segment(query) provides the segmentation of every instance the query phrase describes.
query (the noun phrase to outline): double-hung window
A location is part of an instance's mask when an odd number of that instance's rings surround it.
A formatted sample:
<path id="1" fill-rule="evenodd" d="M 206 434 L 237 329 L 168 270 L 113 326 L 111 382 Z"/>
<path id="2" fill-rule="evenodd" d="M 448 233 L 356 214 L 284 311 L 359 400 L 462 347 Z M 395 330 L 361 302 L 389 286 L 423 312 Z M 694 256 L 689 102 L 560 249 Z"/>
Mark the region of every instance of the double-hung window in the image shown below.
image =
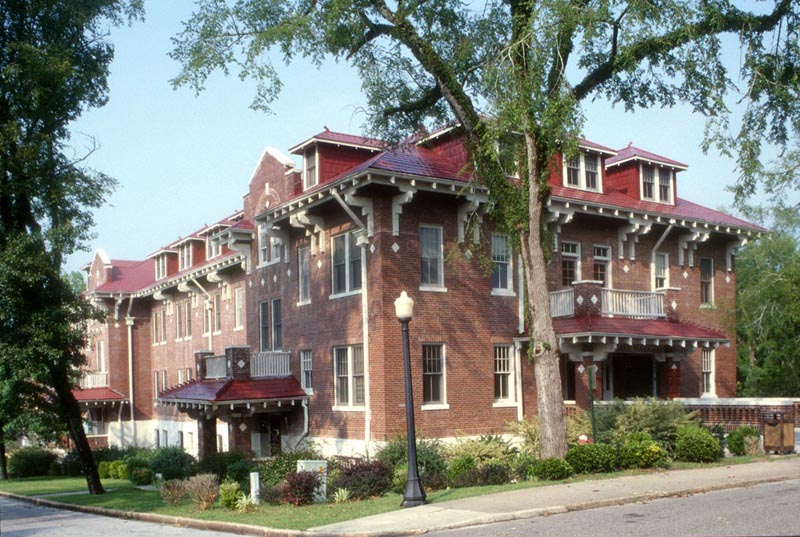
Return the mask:
<path id="1" fill-rule="evenodd" d="M 272 345 L 272 350 L 278 351 L 282 349 L 282 323 L 281 302 L 281 298 L 271 300 L 271 305 L 272 321 L 271 325 Z"/>
<path id="2" fill-rule="evenodd" d="M 713 259 L 709 258 L 700 258 L 700 269 L 701 275 L 700 282 L 701 304 L 713 304 L 713 275 L 714 271 L 713 266 Z"/>
<path id="3" fill-rule="evenodd" d="M 343 233 L 332 238 L 332 294 L 337 295 L 360 291 L 361 287 L 361 251 L 360 247 L 356 245 L 355 234 L 351 233 Z"/>
<path id="4" fill-rule="evenodd" d="M 317 152 L 314 148 L 307 150 L 304 154 L 304 189 L 312 188 L 318 184 L 317 163 Z"/>
<path id="5" fill-rule="evenodd" d="M 306 304 L 310 302 L 310 263 L 309 246 L 298 248 L 298 302 L 301 304 Z"/>
<path id="6" fill-rule="evenodd" d="M 222 327 L 221 322 L 222 320 L 221 295 L 222 294 L 218 293 L 213 296 L 213 330 L 215 334 L 221 332 Z"/>
<path id="7" fill-rule="evenodd" d="M 422 288 L 435 289 L 444 289 L 443 264 L 443 247 L 442 228 L 437 226 L 420 226 L 419 231 L 420 259 L 420 279 Z"/>
<path id="8" fill-rule="evenodd" d="M 221 253 L 221 243 L 217 240 L 213 240 L 210 236 L 206 238 L 206 258 L 209 259 L 219 256 Z"/>
<path id="9" fill-rule="evenodd" d="M 163 345 L 167 340 L 167 336 L 166 332 L 167 326 L 166 309 L 162 307 L 160 314 L 160 341 Z"/>
<path id="10" fill-rule="evenodd" d="M 234 295 L 234 313 L 235 329 L 242 329 L 244 320 L 244 286 L 240 286 L 235 288 Z"/>
<path id="11" fill-rule="evenodd" d="M 190 268 L 192 264 L 192 243 L 188 241 L 180 245 L 179 250 L 179 270 L 184 270 Z"/>
<path id="12" fill-rule="evenodd" d="M 561 241 L 561 248 L 562 267 L 561 276 L 563 286 L 571 286 L 576 281 L 580 279 L 580 244 L 575 242 Z"/>
<path id="13" fill-rule="evenodd" d="M 701 354 L 702 380 L 702 394 L 706 396 L 715 396 L 714 375 L 714 363 L 715 353 L 713 349 L 703 349 Z"/>
<path id="14" fill-rule="evenodd" d="M 610 247 L 606 246 L 593 246 L 594 263 L 593 264 L 593 280 L 602 282 L 602 287 L 610 287 L 610 272 L 609 270 L 611 257 L 610 254 Z"/>
<path id="15" fill-rule="evenodd" d="M 493 350 L 494 372 L 494 398 L 495 402 L 508 402 L 513 401 L 513 368 L 512 347 L 509 345 L 496 345 Z"/>
<path id="16" fill-rule="evenodd" d="M 269 333 L 270 329 L 269 320 L 269 309 L 270 305 L 269 301 L 263 301 L 259 303 L 259 339 L 260 351 L 269 351 Z"/>
<path id="17" fill-rule="evenodd" d="M 363 346 L 358 344 L 350 346 L 334 347 L 335 403 L 336 407 L 363 407 L 365 403 L 365 386 L 364 369 Z"/>
<path id="18" fill-rule="evenodd" d="M 176 340 L 181 340 L 184 335 L 184 323 L 183 304 L 177 304 L 176 319 L 177 323 L 176 324 Z"/>
<path id="19" fill-rule="evenodd" d="M 642 198 L 646 200 L 655 200 L 655 194 L 654 190 L 655 178 L 654 176 L 655 170 L 652 166 L 647 165 L 643 165 L 642 172 Z"/>
<path id="20" fill-rule="evenodd" d="M 580 187 L 581 182 L 580 179 L 580 157 L 576 156 L 568 159 L 567 162 L 567 182 L 568 186 L 576 187 Z"/>
<path id="21" fill-rule="evenodd" d="M 599 155 L 582 152 L 573 157 L 565 159 L 564 174 L 564 186 L 590 191 L 600 191 Z"/>
<path id="22" fill-rule="evenodd" d="M 270 238 L 267 234 L 267 223 L 260 223 L 258 226 L 258 264 L 261 265 L 269 262 L 269 254 Z"/>
<path id="23" fill-rule="evenodd" d="M 312 379 L 312 368 L 313 370 L 312 354 L 312 350 L 300 350 L 301 376 L 301 385 L 304 390 L 309 391 L 313 390 Z"/>
<path id="24" fill-rule="evenodd" d="M 167 258 L 166 254 L 161 254 L 156 257 L 155 262 L 155 274 L 156 280 L 162 279 L 167 276 Z"/>
<path id="25" fill-rule="evenodd" d="M 665 168 L 659 168 L 659 201 L 663 203 L 672 203 L 672 170 Z"/>
<path id="26" fill-rule="evenodd" d="M 511 248 L 507 235 L 493 233 L 491 237 L 492 259 L 492 285 L 493 293 L 500 294 L 509 293 L 513 293 L 512 268 L 512 255 Z"/>
<path id="27" fill-rule="evenodd" d="M 654 285 L 656 289 L 668 287 L 669 283 L 668 270 L 669 265 L 668 254 L 660 252 L 656 252 L 654 255 Z"/>
<path id="28" fill-rule="evenodd" d="M 191 302 L 187 301 L 185 305 L 185 338 L 190 338 L 192 335 L 192 309 Z"/>
<path id="29" fill-rule="evenodd" d="M 443 344 L 423 344 L 422 348 L 423 366 L 423 405 L 446 405 L 445 377 L 445 353 Z"/>

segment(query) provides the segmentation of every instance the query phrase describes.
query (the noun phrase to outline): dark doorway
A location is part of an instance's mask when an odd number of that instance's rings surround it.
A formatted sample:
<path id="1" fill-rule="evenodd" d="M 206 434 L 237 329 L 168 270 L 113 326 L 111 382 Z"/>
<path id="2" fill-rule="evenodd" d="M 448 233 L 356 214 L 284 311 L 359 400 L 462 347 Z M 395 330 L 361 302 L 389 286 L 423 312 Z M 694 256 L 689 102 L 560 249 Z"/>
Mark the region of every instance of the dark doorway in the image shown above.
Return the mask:
<path id="1" fill-rule="evenodd" d="M 654 357 L 649 354 L 613 354 L 613 379 L 614 397 L 625 399 L 637 397 L 647 397 L 655 395 L 653 390 L 654 382 Z"/>

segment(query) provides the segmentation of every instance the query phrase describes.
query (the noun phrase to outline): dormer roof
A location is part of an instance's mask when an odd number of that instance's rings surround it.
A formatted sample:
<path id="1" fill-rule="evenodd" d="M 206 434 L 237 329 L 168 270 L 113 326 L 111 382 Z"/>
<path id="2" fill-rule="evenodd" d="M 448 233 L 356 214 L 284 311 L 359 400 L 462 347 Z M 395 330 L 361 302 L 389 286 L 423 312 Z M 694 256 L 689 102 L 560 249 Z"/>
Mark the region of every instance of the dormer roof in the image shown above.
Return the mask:
<path id="1" fill-rule="evenodd" d="M 605 164 L 606 168 L 632 161 L 640 161 L 645 163 L 671 167 L 677 170 L 684 170 L 689 169 L 687 165 L 682 163 L 633 146 L 631 142 L 627 147 L 617 152 L 616 156 L 606 159 Z"/>
<path id="2" fill-rule="evenodd" d="M 343 146 L 372 151 L 378 151 L 383 150 L 386 145 L 384 141 L 372 138 L 336 132 L 326 129 L 316 135 L 289 149 L 289 153 L 294 154 L 302 154 L 306 147 L 320 143 Z"/>
<path id="3" fill-rule="evenodd" d="M 585 149 L 596 151 L 602 153 L 613 156 L 617 155 L 619 153 L 615 150 L 610 148 L 583 138 L 578 138 L 578 144 L 580 148 Z M 608 162 L 608 159 L 605 161 Z"/>

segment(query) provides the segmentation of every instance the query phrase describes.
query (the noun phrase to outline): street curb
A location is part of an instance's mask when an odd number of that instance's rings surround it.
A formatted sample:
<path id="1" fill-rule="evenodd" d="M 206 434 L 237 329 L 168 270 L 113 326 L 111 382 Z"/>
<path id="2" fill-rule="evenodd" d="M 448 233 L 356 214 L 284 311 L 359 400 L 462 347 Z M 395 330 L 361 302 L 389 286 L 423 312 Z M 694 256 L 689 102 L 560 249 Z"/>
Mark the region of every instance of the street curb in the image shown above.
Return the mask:
<path id="1" fill-rule="evenodd" d="M 470 518 L 464 521 L 430 526 L 423 529 L 374 532 L 334 531 L 293 530 L 281 529 L 228 522 L 207 521 L 175 516 L 114 510 L 100 507 L 73 505 L 35 497 L 26 496 L 0 491 L 0 496 L 37 505 L 53 508 L 128 520 L 134 520 L 195 529 L 265 537 L 363 537 L 410 536 L 433 532 L 465 528 L 507 521 L 528 519 L 564 513 L 637 503 L 644 503 L 659 499 L 688 496 L 717 491 L 751 487 L 758 485 L 800 479 L 800 473 L 782 476 L 754 479 L 724 484 L 690 488 L 665 492 L 655 492 L 594 501 L 534 508 L 506 513 L 486 514 Z"/>

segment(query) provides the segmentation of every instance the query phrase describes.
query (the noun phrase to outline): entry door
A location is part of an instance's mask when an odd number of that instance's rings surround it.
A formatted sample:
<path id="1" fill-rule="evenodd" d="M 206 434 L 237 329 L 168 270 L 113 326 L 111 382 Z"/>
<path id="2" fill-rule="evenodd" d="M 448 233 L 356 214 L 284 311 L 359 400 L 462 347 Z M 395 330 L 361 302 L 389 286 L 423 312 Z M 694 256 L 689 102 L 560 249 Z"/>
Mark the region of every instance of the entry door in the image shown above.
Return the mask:
<path id="1" fill-rule="evenodd" d="M 281 453 L 282 450 L 281 445 L 281 416 L 270 416 L 268 421 L 269 429 L 269 450 L 270 456 L 275 456 Z"/>
<path id="2" fill-rule="evenodd" d="M 254 419 L 254 428 L 251 437 L 251 443 L 254 457 L 259 458 L 265 458 L 271 456 L 270 443 L 270 418 L 265 415 L 257 415 Z"/>
<path id="3" fill-rule="evenodd" d="M 649 354 L 614 354 L 613 359 L 613 379 L 614 397 L 623 399 L 654 396 L 654 357 Z"/>

